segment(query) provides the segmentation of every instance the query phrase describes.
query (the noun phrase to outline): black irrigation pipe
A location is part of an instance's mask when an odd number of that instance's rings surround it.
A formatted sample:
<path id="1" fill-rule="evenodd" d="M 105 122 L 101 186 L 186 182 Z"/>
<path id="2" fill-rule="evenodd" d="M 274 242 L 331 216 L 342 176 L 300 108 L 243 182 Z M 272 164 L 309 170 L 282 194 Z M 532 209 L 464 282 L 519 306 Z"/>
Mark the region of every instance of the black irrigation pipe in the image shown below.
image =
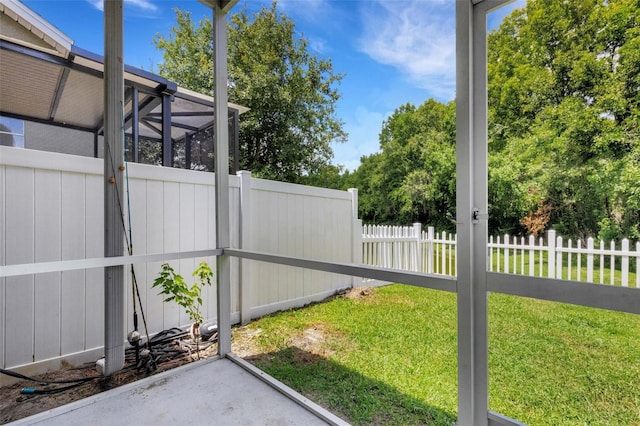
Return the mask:
<path id="1" fill-rule="evenodd" d="M 153 342 L 154 350 L 149 352 L 148 360 L 144 363 L 137 356 L 137 348 L 133 346 L 126 349 L 125 354 L 125 360 L 133 364 L 124 368 L 118 372 L 123 373 L 135 370 L 139 372 L 143 370 L 148 373 L 157 368 L 157 363 L 175 360 L 189 356 L 198 348 L 204 350 L 213 345 L 218 338 L 213 338 L 200 348 L 197 343 L 191 343 L 180 340 L 189 334 L 178 327 L 159 332 L 148 343 Z M 63 392 L 83 385 L 95 380 L 106 379 L 108 376 L 100 375 L 73 379 L 53 380 L 47 380 L 30 377 L 10 370 L 0 369 L 0 374 L 4 374 L 18 379 L 35 382 L 44 385 L 67 385 L 48 389 L 41 389 L 30 387 L 22 388 L 20 393 L 27 395 L 49 395 Z"/>
<path id="2" fill-rule="evenodd" d="M 67 384 L 72 383 L 85 382 L 101 378 L 105 377 L 101 375 L 97 376 L 87 377 L 74 379 L 56 380 L 45 380 L 29 377 L 16 372 L 10 371 L 11 370 L 0 369 L 0 373 L 16 378 L 35 382 L 43 384 Z"/>

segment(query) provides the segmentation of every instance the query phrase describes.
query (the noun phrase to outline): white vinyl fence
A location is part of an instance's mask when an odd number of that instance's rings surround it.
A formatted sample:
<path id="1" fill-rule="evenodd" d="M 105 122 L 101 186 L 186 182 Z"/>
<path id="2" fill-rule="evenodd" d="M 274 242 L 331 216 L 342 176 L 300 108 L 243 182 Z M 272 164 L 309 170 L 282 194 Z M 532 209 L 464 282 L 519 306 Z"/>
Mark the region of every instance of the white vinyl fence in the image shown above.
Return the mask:
<path id="1" fill-rule="evenodd" d="M 17 264 L 103 257 L 103 162 L 98 159 L 0 146 L 0 266 Z M 0 278 L 0 367 L 16 369 L 29 374 L 56 367 L 64 360 L 74 363 L 96 360 L 101 356 L 104 337 L 104 269 L 92 269 Z M 231 247 L 345 263 L 355 263 L 361 259 L 353 241 L 359 241 L 362 225 L 353 216 L 357 200 L 357 192 L 338 191 L 253 179 L 247 171 L 230 177 Z M 129 191 L 133 254 L 171 253 L 215 248 L 215 198 L 214 175 L 210 173 L 129 163 Z M 236 322 L 320 300 L 352 285 L 353 277 L 231 258 L 232 320 Z M 160 270 L 161 262 L 134 265 L 150 334 L 189 323 L 187 315 L 174 304 L 164 302 L 151 285 Z M 204 295 L 203 315 L 211 320 L 216 314 L 216 288 L 206 288 Z M 191 274 L 200 259 L 182 259 L 169 262 L 191 283 Z M 127 286 L 127 331 L 133 330 L 131 278 L 127 268 Z M 127 195 L 122 202 L 128 227 Z M 139 330 L 143 333 L 141 313 L 138 306 Z M 208 258 L 210 265 L 215 266 L 215 258 Z"/>
<path id="2" fill-rule="evenodd" d="M 541 238 L 536 240 L 533 236 L 517 238 L 506 235 L 502 238 L 489 237 L 489 259 L 488 263 L 490 271 L 590 282 L 595 283 L 619 285 L 627 287 L 635 283 L 635 288 L 640 288 L 640 242 L 636 242 L 634 251 L 630 251 L 630 240 L 624 239 L 618 244 L 614 241 L 607 243 L 601 240 L 596 247 L 593 238 L 588 238 L 585 245 L 581 239 L 574 242 L 570 239 L 565 243 L 563 237 L 556 235 L 556 231 L 550 230 L 547 235 L 547 241 Z M 630 278 L 635 265 L 635 279 L 633 283 Z"/>
<path id="3" fill-rule="evenodd" d="M 631 250 L 631 244 L 627 238 L 616 244 L 613 240 L 608 244 L 601 240 L 597 246 L 592 238 L 587 239 L 586 244 L 579 240 L 575 243 L 571 240 L 565 241 L 551 229 L 545 239 L 508 237 L 491 237 L 488 243 L 489 255 L 487 262 L 487 270 L 491 271 L 598 283 L 640 287 L 640 242 L 635 243 L 635 250 Z M 367 265 L 435 274 L 456 276 L 456 236 L 445 232 L 437 234 L 432 226 L 423 231 L 421 224 L 417 223 L 412 226 L 398 226 L 364 225 L 362 239 L 363 263 Z"/>
<path id="4" fill-rule="evenodd" d="M 423 231 L 421 224 L 417 223 L 411 226 L 364 225 L 362 235 L 362 254 L 363 264 L 394 269 L 455 276 L 456 272 L 455 254 L 456 250 L 456 235 L 444 232 L 436 234 L 434 227 L 428 227 L 427 231 Z M 363 284 L 371 285 L 382 284 L 364 280 Z"/>

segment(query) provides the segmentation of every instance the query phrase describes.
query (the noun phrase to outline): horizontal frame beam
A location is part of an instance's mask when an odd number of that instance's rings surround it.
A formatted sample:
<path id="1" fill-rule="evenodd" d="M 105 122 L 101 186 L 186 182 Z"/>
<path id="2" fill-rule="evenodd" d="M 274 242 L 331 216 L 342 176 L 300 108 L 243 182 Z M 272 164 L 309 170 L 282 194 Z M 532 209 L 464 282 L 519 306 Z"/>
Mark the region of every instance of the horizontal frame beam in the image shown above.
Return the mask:
<path id="1" fill-rule="evenodd" d="M 527 426 L 526 424 L 510 418 L 506 416 L 490 411 L 488 413 L 488 426 Z"/>
<path id="2" fill-rule="evenodd" d="M 277 255 L 245 250 L 233 249 L 224 249 L 224 254 L 245 259 L 322 271 L 360 277 L 373 278 L 384 281 L 401 283 L 419 287 L 428 288 L 456 293 L 457 291 L 457 282 L 455 277 L 429 275 L 420 273 L 401 271 L 369 266 L 364 266 L 315 260 L 296 257 Z"/>
<path id="3" fill-rule="evenodd" d="M 499 293 L 590 307 L 631 313 L 640 314 L 640 289 L 601 284 L 597 284 L 573 281 L 491 272 L 487 272 L 487 290 Z"/>
<path id="4" fill-rule="evenodd" d="M 126 256 L 120 256 L 104 258 L 95 258 L 35 263 L 0 266 L 0 278 L 43 273 L 57 272 L 105 267 L 126 265 L 170 260 L 201 257 L 218 256 L 222 254 L 222 249 L 210 249 L 203 250 L 153 254 Z"/>
<path id="5" fill-rule="evenodd" d="M 247 259 L 361 277 L 372 278 L 390 282 L 397 282 L 415 286 L 457 293 L 457 280 L 453 277 L 432 275 L 368 266 L 329 262 L 236 249 L 208 249 L 203 250 L 101 258 L 94 258 L 0 266 L 0 278 L 36 274 L 134 264 L 190 258 L 226 255 Z M 487 272 L 487 291 L 609 310 L 640 314 L 640 289 L 616 286 L 493 272 Z"/>

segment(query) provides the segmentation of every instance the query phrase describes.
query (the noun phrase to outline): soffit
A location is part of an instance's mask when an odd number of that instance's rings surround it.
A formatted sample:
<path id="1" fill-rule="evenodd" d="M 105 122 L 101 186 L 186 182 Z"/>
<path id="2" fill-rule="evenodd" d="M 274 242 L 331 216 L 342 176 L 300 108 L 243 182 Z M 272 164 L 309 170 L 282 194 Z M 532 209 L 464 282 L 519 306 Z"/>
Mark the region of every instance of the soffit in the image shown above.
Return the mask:
<path id="1" fill-rule="evenodd" d="M 30 9 L 18 0 L 0 0 L 0 12 L 2 15 L 0 29 L 0 37 L 12 41 L 19 40 L 28 45 L 65 57 L 69 55 L 74 41 L 67 36 L 36 13 Z"/>
<path id="2" fill-rule="evenodd" d="M 10 112 L 19 115 L 30 116 L 44 120 L 49 119 L 49 113 L 50 107 L 60 75 L 60 67 L 11 51 L 0 49 L 0 111 Z M 28 74 L 24 70 L 29 70 Z M 29 78 L 24 77 L 29 74 Z"/>
<path id="3" fill-rule="evenodd" d="M 1 28 L 5 36 L 0 37 L 0 114 L 97 133 L 101 131 L 104 104 L 103 67 L 103 57 L 70 45 L 66 56 L 51 46 L 57 43 L 54 39 L 64 42 L 65 36 L 56 34 L 40 37 L 36 34 L 49 34 L 53 32 L 45 21 L 40 22 L 32 17 L 28 21 L 19 16 L 9 16 L 6 12 L 13 13 L 6 5 L 16 3 L 9 0 L 0 0 L 0 22 L 9 22 L 13 29 Z M 146 125 L 140 125 L 140 135 L 158 139 L 162 116 L 161 101 L 163 96 L 171 96 L 171 134 L 173 139 L 183 137 L 185 133 L 208 126 L 213 120 L 213 98 L 184 89 L 161 77 L 133 67 L 125 66 L 125 80 L 126 100 L 125 109 L 126 131 L 130 131 L 132 105 L 131 96 L 135 87 L 139 92 L 140 120 L 146 120 Z M 229 103 L 229 109 L 242 113 L 248 109 Z M 39 29 L 30 23 L 37 22 L 45 29 Z M 20 22 L 31 24 L 29 31 L 26 26 Z"/>

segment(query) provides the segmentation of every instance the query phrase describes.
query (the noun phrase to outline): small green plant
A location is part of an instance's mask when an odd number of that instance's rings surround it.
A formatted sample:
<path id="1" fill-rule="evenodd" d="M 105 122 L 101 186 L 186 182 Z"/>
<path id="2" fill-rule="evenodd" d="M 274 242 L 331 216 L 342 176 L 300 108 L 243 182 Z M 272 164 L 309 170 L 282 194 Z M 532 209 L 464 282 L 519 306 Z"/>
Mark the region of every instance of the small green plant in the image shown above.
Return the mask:
<path id="1" fill-rule="evenodd" d="M 205 261 L 201 261 L 198 267 L 192 274 L 196 279 L 193 285 L 189 286 L 181 275 L 176 273 L 174 269 L 167 263 L 163 264 L 161 271 L 151 287 L 162 287 L 160 294 L 166 295 L 165 302 L 175 301 L 180 306 L 184 308 L 189 317 L 194 323 L 196 327 L 203 323 L 201 308 L 203 301 L 201 295 L 202 289 L 205 284 L 211 286 L 211 281 L 213 274 L 209 266 Z"/>

